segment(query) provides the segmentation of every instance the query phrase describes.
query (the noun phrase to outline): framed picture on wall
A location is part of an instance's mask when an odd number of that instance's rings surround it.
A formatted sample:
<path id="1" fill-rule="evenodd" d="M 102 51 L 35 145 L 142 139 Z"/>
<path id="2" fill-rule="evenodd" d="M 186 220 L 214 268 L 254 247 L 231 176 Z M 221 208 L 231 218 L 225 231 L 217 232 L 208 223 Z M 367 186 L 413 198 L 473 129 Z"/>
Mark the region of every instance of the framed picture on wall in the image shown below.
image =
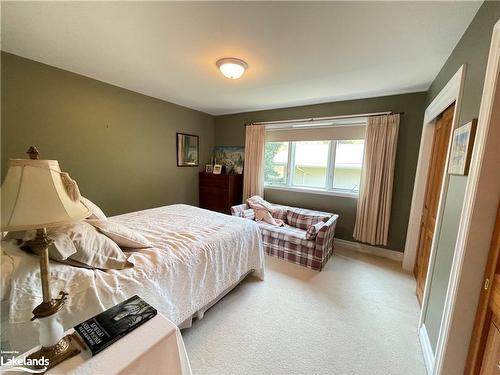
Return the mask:
<path id="1" fill-rule="evenodd" d="M 236 146 L 217 146 L 214 150 L 214 157 L 216 161 L 225 167 L 225 173 L 230 174 L 242 174 L 243 170 L 244 162 L 244 147 Z"/>
<path id="2" fill-rule="evenodd" d="M 195 167 L 199 165 L 199 137 L 196 135 L 187 134 L 183 133 L 176 133 L 177 155 L 177 167 Z"/>
<path id="3" fill-rule="evenodd" d="M 455 129 L 453 133 L 452 145 L 448 169 L 448 173 L 454 175 L 468 175 L 470 163 L 477 125 L 477 119 L 475 119 L 470 122 L 462 126 Z"/>

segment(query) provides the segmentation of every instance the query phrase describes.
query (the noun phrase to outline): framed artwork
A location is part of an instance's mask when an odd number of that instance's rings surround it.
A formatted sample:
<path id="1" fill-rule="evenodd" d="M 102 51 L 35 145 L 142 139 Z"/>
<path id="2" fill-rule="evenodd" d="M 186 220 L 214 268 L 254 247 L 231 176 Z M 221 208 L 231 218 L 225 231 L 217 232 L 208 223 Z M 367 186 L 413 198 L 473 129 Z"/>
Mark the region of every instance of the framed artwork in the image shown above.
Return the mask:
<path id="1" fill-rule="evenodd" d="M 455 129 L 453 133 L 452 145 L 448 169 L 448 173 L 454 175 L 468 175 L 471 157 L 475 136 L 477 124 L 477 119 L 475 119 L 470 122 L 462 126 Z"/>
<path id="2" fill-rule="evenodd" d="M 177 155 L 177 167 L 197 167 L 199 164 L 199 137 L 196 135 L 187 134 L 183 133 L 176 133 Z"/>
<path id="3" fill-rule="evenodd" d="M 213 168 L 212 164 L 206 164 L 205 168 L 205 172 L 208 173 L 213 173 Z"/>
<path id="4" fill-rule="evenodd" d="M 244 160 L 244 147 L 236 146 L 216 146 L 214 152 L 214 157 L 217 162 L 225 167 L 225 173 L 232 174 L 230 173 L 240 174 L 243 172 Z"/>
<path id="5" fill-rule="evenodd" d="M 222 170 L 222 165 L 218 164 L 215 164 L 213 167 L 213 174 L 221 174 Z"/>

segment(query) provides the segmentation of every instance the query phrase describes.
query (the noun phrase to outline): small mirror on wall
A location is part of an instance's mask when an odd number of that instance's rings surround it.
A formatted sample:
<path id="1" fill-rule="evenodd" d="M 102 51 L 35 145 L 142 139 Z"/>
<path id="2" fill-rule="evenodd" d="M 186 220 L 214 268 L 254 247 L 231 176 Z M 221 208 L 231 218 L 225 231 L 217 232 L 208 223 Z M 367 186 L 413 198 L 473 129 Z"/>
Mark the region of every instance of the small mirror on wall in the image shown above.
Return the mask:
<path id="1" fill-rule="evenodd" d="M 182 133 L 177 133 L 177 167 L 195 167 L 199 165 L 199 138 L 197 135 L 193 135 Z"/>

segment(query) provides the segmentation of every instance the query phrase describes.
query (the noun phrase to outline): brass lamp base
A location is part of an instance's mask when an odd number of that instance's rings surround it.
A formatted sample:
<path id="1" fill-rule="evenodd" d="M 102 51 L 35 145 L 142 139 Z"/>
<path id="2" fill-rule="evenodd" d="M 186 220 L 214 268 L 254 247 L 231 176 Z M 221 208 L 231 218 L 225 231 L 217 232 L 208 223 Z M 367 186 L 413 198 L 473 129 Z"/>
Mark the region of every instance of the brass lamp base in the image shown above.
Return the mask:
<path id="1" fill-rule="evenodd" d="M 59 295 L 62 297 L 53 299 L 55 298 L 50 299 L 50 301 L 46 302 L 44 301 L 37 306 L 33 311 L 34 316 L 31 319 L 32 322 L 36 319 L 44 318 L 52 315 L 58 312 L 62 307 L 67 299 L 68 293 L 64 292 L 65 291 L 60 291 Z"/>
<path id="2" fill-rule="evenodd" d="M 28 359 L 37 360 L 44 358 L 49 360 L 47 367 L 47 369 L 53 367 L 67 359 L 68 359 L 80 353 L 81 351 L 77 345 L 74 338 L 70 335 L 65 335 L 56 345 L 48 347 L 42 347 L 37 351 L 31 354 L 27 357 Z M 37 369 L 40 369 L 46 366 L 36 366 Z"/>

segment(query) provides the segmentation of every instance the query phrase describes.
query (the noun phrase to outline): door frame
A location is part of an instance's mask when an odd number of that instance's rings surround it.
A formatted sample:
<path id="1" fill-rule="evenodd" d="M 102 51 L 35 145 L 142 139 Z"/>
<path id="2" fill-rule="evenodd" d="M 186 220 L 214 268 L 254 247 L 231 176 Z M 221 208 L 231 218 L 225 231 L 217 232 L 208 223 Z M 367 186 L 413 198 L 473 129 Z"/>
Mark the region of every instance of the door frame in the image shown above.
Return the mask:
<path id="1" fill-rule="evenodd" d="M 446 183 L 445 178 L 450 178 L 446 172 L 447 166 L 449 162 L 449 158 L 453 136 L 453 130 L 456 123 L 455 119 L 457 115 L 455 102 L 449 104 L 454 106 L 451 123 L 447 124 L 442 123 L 443 127 L 442 131 L 446 133 L 449 126 L 449 134 L 445 145 L 445 149 L 438 151 L 444 153 L 443 168 L 441 175 L 441 183 L 438 187 L 437 196 L 437 202 L 433 232 L 429 248 L 425 279 L 423 280 L 421 302 L 423 306 L 425 288 L 427 284 L 427 276 L 430 269 L 435 266 L 429 267 L 431 259 L 433 263 L 435 258 L 431 258 L 431 250 L 433 246 L 437 248 L 437 238 L 436 233 L 439 233 L 441 222 L 440 220 L 444 211 L 444 203 L 446 200 L 447 190 L 445 189 Z M 418 254 L 422 249 L 420 246 L 423 239 L 421 230 L 425 231 L 423 223 L 425 206 L 429 187 L 430 174 L 431 165 L 433 154 L 436 139 L 435 138 L 437 124 L 442 120 L 444 115 L 450 108 L 448 105 L 445 110 L 438 115 L 432 122 L 433 139 L 429 157 L 429 164 L 426 172 L 425 189 L 422 204 L 422 213 L 419 221 L 418 240 L 416 243 L 416 253 L 415 266 L 418 261 Z M 417 284 L 417 297 L 418 299 L 419 274 L 422 270 L 418 269 L 416 275 L 413 271 Z"/>
<path id="2" fill-rule="evenodd" d="M 450 106 L 455 101 L 455 107 L 450 140 L 457 123 L 457 116 L 460 112 L 461 100 L 465 76 L 466 66 L 462 65 L 450 80 L 429 105 L 425 111 L 416 172 L 406 239 L 402 265 L 404 270 L 412 273 L 415 265 L 420 231 L 421 218 L 423 213 L 424 201 L 433 142 L 436 118 Z M 433 258 L 434 248 L 436 244 L 435 240 L 439 231 L 443 211 L 442 202 L 444 202 L 446 191 L 443 187 L 448 183 L 449 178 L 446 167 L 442 181 L 436 220 L 436 226 L 432 243 L 429 261 L 429 271 L 433 265 Z M 426 303 L 425 290 L 422 304 L 423 308 Z M 449 151 L 445 164 L 447 165 L 448 161 Z M 447 147 L 452 146 L 450 141 Z"/>
<path id="3" fill-rule="evenodd" d="M 500 191 L 500 182 L 497 175 L 498 145 L 493 143 L 500 137 L 500 115 L 493 113 L 496 95 L 500 95 L 500 20 L 493 28 L 489 55 L 480 107 L 475 141 L 471 161 L 470 171 L 467 181 L 451 272 L 437 346 L 433 374 L 463 373 L 480 293 L 483 283 L 484 270 L 488 257 Z M 497 126 L 492 126 L 495 119 Z"/>
<path id="4" fill-rule="evenodd" d="M 434 233 L 431 246 L 418 327 L 419 338 L 427 371 L 431 375 L 435 366 L 435 354 L 432 349 L 424 322 L 429 298 L 429 287 L 435 263 L 437 245 L 441 227 L 447 192 L 446 188 L 450 177 L 447 171 L 453 136 L 453 130 L 457 127 L 464 87 L 466 68 L 463 64 L 426 109 L 424 117 L 424 126 L 422 134 L 416 178 L 415 182 L 403 262 L 403 267 L 411 267 L 411 273 L 416 261 L 416 256 L 427 184 L 428 172 L 432 150 L 433 138 L 436 120 L 451 104 L 455 102 L 455 107 L 448 142 L 448 147 L 440 190 Z"/>

